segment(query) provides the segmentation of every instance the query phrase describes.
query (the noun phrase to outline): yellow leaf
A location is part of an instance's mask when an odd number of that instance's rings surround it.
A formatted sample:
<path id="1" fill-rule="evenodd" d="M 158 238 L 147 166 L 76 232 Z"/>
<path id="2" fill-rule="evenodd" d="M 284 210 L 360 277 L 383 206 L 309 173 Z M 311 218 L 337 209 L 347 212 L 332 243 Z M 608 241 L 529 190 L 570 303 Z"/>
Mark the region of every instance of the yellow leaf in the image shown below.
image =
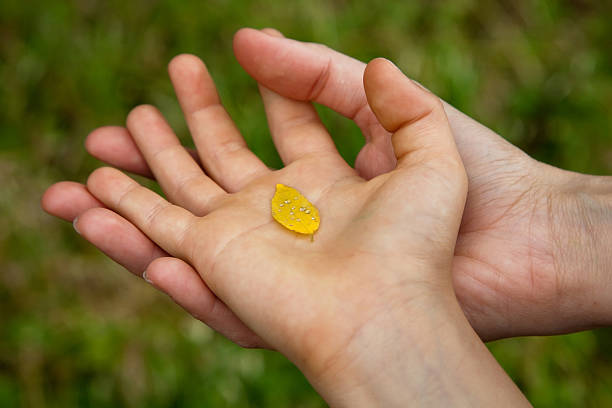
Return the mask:
<path id="1" fill-rule="evenodd" d="M 320 220 L 319 213 L 316 207 L 309 202 L 300 192 L 293 188 L 281 184 L 277 184 L 275 194 L 271 201 L 271 209 L 273 218 L 287 229 L 300 233 L 313 236 L 314 232 L 319 228 Z"/>

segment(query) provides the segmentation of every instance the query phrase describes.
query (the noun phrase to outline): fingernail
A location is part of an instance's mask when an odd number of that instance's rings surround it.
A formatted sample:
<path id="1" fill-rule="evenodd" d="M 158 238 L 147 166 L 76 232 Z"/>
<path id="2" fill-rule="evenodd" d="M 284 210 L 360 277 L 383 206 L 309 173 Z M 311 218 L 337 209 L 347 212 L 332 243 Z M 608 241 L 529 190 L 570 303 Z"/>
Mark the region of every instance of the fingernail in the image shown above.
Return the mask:
<path id="1" fill-rule="evenodd" d="M 80 235 L 81 234 L 77 227 L 78 217 L 75 217 L 73 221 L 73 227 L 76 232 Z"/>
<path id="2" fill-rule="evenodd" d="M 142 277 L 147 283 L 152 284 L 153 284 L 152 280 L 149 279 L 147 274 L 147 270 L 146 270 L 142 273 Z"/>

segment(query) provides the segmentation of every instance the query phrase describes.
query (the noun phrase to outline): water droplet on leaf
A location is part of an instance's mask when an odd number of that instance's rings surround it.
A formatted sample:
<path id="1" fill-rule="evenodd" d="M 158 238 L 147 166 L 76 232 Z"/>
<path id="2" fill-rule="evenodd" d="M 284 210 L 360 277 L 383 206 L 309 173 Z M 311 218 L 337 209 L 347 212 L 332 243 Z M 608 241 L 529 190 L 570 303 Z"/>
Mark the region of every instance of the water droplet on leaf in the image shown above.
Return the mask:
<path id="1" fill-rule="evenodd" d="M 281 184 L 277 184 L 275 194 L 271 201 L 271 205 L 272 215 L 275 220 L 287 229 L 303 234 L 312 235 L 319 229 L 320 219 L 317 208 L 306 199 L 300 192 L 293 188 Z M 307 211 L 308 214 L 312 214 L 312 217 L 307 217 L 303 219 L 291 217 L 293 213 L 290 207 L 283 205 L 289 202 L 290 197 L 294 201 L 296 206 L 299 206 L 300 211 Z"/>

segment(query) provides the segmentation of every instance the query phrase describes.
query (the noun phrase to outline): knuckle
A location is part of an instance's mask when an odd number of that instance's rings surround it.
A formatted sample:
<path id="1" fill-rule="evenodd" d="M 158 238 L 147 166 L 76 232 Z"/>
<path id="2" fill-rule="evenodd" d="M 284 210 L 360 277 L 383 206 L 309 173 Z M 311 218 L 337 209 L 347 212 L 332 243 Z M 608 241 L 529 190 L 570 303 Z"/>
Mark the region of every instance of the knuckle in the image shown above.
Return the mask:
<path id="1" fill-rule="evenodd" d="M 197 191 L 196 187 L 197 188 L 200 184 L 202 175 L 199 174 L 195 175 L 191 175 L 183 178 L 178 181 L 173 190 L 171 196 L 176 200 L 182 202 L 186 198 L 192 195 L 193 191 Z"/>
<path id="2" fill-rule="evenodd" d="M 242 140 L 238 140 L 231 138 L 221 142 L 217 145 L 212 153 L 214 155 L 215 161 L 221 162 L 241 151 L 245 150 L 245 144 Z"/>
<path id="3" fill-rule="evenodd" d="M 168 160 L 176 160 L 172 156 L 182 153 L 181 150 L 185 150 L 183 146 L 179 144 L 174 144 L 163 148 L 157 151 L 151 155 L 151 161 L 155 163 L 159 163 L 160 168 Z"/>
<path id="4" fill-rule="evenodd" d="M 319 73 L 313 82 L 311 87 L 308 93 L 308 100 L 317 100 L 322 93 L 326 89 L 332 73 L 333 67 L 333 61 L 330 57 L 327 62 L 321 69 Z"/>
<path id="5" fill-rule="evenodd" d="M 137 192 L 140 187 L 141 186 L 137 184 L 133 184 L 129 186 L 118 196 L 118 197 L 115 203 L 115 208 L 116 208 L 121 211 L 124 206 L 125 203 L 129 201 L 132 195 L 136 192 Z"/>
<path id="6" fill-rule="evenodd" d="M 145 224 L 149 226 L 154 225 L 156 220 L 163 212 L 169 208 L 169 204 L 161 200 L 160 200 L 151 206 L 151 207 L 144 215 Z M 136 189 L 131 189 L 127 194 L 133 193 Z"/>

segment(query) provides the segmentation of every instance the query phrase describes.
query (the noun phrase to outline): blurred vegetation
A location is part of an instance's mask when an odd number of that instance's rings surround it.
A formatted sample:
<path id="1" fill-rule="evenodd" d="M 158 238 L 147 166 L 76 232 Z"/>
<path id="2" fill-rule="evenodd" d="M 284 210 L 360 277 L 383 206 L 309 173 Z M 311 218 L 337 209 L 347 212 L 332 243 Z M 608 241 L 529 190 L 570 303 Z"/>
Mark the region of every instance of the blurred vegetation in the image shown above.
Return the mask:
<path id="1" fill-rule="evenodd" d="M 189 139 L 164 68 L 171 57 L 180 52 L 196 53 L 208 63 L 225 103 L 253 149 L 272 166 L 281 165 L 271 143 L 255 85 L 234 60 L 231 45 L 233 33 L 242 26 L 275 27 L 292 38 L 323 43 L 364 61 L 380 55 L 396 61 L 407 73 L 462 110 L 480 120 L 540 160 L 575 171 L 603 174 L 612 171 L 612 54 L 610 50 L 612 3 L 585 0 L 561 1 L 478 2 L 474 0 L 442 1 L 352 2 L 341 0 L 250 1 L 92 0 L 3 0 L 0 6 L 0 318 L 0 407 L 137 407 L 266 406 L 317 407 L 325 405 L 295 368 L 276 353 L 239 349 L 194 320 L 165 297 L 118 267 L 73 233 L 72 227 L 40 212 L 39 197 L 50 183 L 64 179 L 83 180 L 99 163 L 86 155 L 81 142 L 89 131 L 103 124 L 122 124 L 128 109 L 141 102 L 153 103 L 161 109 L 184 140 Z M 534 404 L 541 407 L 574 406 L 593 407 L 612 406 L 612 332 L 608 329 L 558 337 L 503 340 L 489 347 Z M 324 109 L 320 109 L 343 154 L 351 162 L 363 141 L 356 126 Z"/>

